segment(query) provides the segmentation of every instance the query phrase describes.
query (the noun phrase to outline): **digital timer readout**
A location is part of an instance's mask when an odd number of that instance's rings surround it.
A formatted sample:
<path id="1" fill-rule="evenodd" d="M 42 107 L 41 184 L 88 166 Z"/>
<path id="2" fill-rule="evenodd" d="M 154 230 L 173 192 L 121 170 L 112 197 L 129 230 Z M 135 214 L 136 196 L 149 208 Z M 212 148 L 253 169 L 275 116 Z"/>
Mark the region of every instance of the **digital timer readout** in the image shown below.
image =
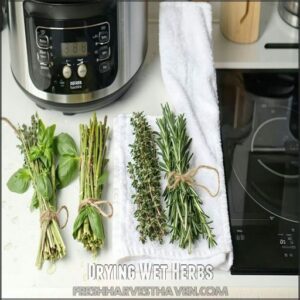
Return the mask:
<path id="1" fill-rule="evenodd" d="M 88 55 L 87 42 L 71 42 L 69 43 L 61 43 L 61 49 L 62 57 L 84 57 Z"/>

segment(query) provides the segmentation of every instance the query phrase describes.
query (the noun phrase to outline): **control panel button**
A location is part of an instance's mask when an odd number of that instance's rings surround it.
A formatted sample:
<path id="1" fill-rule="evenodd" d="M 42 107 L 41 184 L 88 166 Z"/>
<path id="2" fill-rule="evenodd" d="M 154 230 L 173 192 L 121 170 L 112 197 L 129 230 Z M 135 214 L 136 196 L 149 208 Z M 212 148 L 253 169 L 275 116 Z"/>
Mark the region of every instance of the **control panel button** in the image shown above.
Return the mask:
<path id="1" fill-rule="evenodd" d="M 85 64 L 81 64 L 78 66 L 77 73 L 80 78 L 84 78 L 86 76 L 87 72 L 87 68 Z"/>
<path id="2" fill-rule="evenodd" d="M 100 25 L 99 40 L 100 44 L 106 44 L 110 42 L 110 26 L 108 22 L 107 22 L 105 23 L 104 23 Z"/>
<path id="3" fill-rule="evenodd" d="M 105 44 L 109 42 L 110 40 L 109 31 L 103 31 L 99 32 L 99 40 L 100 44 Z"/>
<path id="4" fill-rule="evenodd" d="M 47 35 L 39 34 L 38 33 L 37 39 L 37 43 L 39 48 L 44 49 L 48 49 L 49 47 L 49 39 Z"/>
<path id="5" fill-rule="evenodd" d="M 104 73 L 110 71 L 111 67 L 111 65 L 109 61 L 104 61 L 106 62 L 102 62 L 99 66 L 99 71 L 100 73 Z"/>
<path id="6" fill-rule="evenodd" d="M 103 46 L 101 46 L 99 50 L 99 59 L 101 60 L 105 60 L 109 58 L 110 56 L 110 47 L 107 45 Z"/>
<path id="7" fill-rule="evenodd" d="M 66 65 L 63 67 L 63 68 L 62 72 L 63 76 L 65 79 L 69 79 L 72 75 L 72 70 L 70 66 Z"/>
<path id="8" fill-rule="evenodd" d="M 100 25 L 100 31 L 107 31 L 108 33 L 109 29 L 109 23 L 104 23 Z"/>
<path id="9" fill-rule="evenodd" d="M 49 52 L 41 49 L 40 48 L 37 54 L 37 58 L 40 64 L 45 65 L 47 65 L 49 63 L 50 59 Z"/>

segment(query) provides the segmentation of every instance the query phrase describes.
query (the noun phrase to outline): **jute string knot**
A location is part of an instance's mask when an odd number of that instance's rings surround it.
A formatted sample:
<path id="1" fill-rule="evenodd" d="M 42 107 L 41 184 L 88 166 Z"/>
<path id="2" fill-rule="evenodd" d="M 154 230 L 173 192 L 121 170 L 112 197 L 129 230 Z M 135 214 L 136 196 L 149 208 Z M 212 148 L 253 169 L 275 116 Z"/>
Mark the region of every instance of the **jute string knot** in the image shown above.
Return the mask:
<path id="1" fill-rule="evenodd" d="M 97 212 L 101 215 L 106 218 L 111 218 L 113 215 L 113 206 L 110 201 L 104 200 L 95 199 L 91 198 L 87 198 L 82 201 L 81 202 L 79 206 L 79 212 L 86 206 L 90 206 L 96 209 Z M 106 212 L 102 210 L 101 205 L 106 205 L 108 206 L 110 210 L 109 213 L 106 213 Z"/>
<path id="2" fill-rule="evenodd" d="M 181 174 L 175 171 L 173 171 L 168 174 L 167 183 L 167 187 L 171 190 L 176 188 L 181 182 L 185 183 L 190 186 L 194 187 L 197 186 L 205 190 L 211 197 L 215 197 L 219 194 L 220 190 L 220 177 L 219 172 L 216 168 L 206 165 L 200 165 L 199 167 L 193 168 L 189 170 L 185 173 Z M 201 170 L 199 169 L 206 169 L 211 170 L 215 172 L 217 176 L 218 186 L 217 191 L 214 193 L 206 186 L 202 184 L 197 183 L 195 179 L 196 174 Z"/>
<path id="3" fill-rule="evenodd" d="M 69 217 L 69 213 L 67 207 L 65 206 L 61 206 L 59 210 L 57 212 L 49 210 L 47 210 L 41 213 L 40 219 L 41 225 L 45 223 L 47 224 L 47 226 L 49 225 L 50 221 L 55 220 L 60 228 L 60 229 L 64 229 L 66 226 L 68 222 Z M 63 226 L 61 226 L 58 218 L 59 214 L 63 211 L 67 212 L 66 213 L 66 218 L 65 222 Z"/>

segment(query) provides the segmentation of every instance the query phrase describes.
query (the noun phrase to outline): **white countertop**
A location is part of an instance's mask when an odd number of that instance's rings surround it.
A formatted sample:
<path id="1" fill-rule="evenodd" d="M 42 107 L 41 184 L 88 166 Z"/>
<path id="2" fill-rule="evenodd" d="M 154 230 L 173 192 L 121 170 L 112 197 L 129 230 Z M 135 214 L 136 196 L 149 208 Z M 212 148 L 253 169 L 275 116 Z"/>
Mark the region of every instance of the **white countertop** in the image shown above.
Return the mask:
<path id="1" fill-rule="evenodd" d="M 60 193 L 59 204 L 65 204 L 69 207 L 70 215 L 70 221 L 62 234 L 68 249 L 68 256 L 56 264 L 56 270 L 51 276 L 46 263 L 43 270 L 39 271 L 34 267 L 39 236 L 38 213 L 29 211 L 30 201 L 32 190 L 23 195 L 14 194 L 8 191 L 6 183 L 10 175 L 22 165 L 22 158 L 16 146 L 17 141 L 11 129 L 4 125 L 2 129 L 2 206 L 3 210 L 2 231 L 2 277 L 3 297 L 71 297 L 73 285 L 85 286 L 90 285 L 109 285 L 164 286 L 168 285 L 213 286 L 228 286 L 229 297 L 262 297 L 277 298 L 298 297 L 298 276 L 233 276 L 226 272 L 215 272 L 213 280 L 202 282 L 196 281 L 168 283 L 163 281 L 133 282 L 91 282 L 86 279 L 86 271 L 88 262 L 113 263 L 114 259 L 110 256 L 111 242 L 110 234 L 113 221 L 107 221 L 106 226 L 108 242 L 105 248 L 97 258 L 93 258 L 85 252 L 80 244 L 72 238 L 71 233 L 78 202 L 78 182 L 76 181 Z M 111 125 L 114 117 L 120 113 L 129 113 L 143 110 L 146 114 L 157 115 L 160 111 L 160 103 L 168 99 L 162 82 L 158 52 L 157 24 L 150 24 L 149 49 L 146 61 L 140 74 L 131 89 L 123 96 L 121 100 L 97 112 L 99 119 L 108 114 Z M 68 116 L 58 112 L 41 110 L 20 90 L 12 76 L 9 64 L 10 58 L 8 46 L 8 33 L 6 28 L 2 35 L 2 108 L 3 116 L 10 118 L 13 123 L 28 123 L 31 115 L 37 111 L 46 124 L 57 123 L 57 133 L 65 131 L 71 134 L 79 142 L 78 124 L 87 122 L 92 114 L 88 113 Z M 106 199 L 112 199 L 112 192 L 110 187 L 106 195 Z M 107 186 L 112 187 L 112 175 Z"/>
<path id="2" fill-rule="evenodd" d="M 265 49 L 265 43 L 299 43 L 299 31 L 284 22 L 279 15 L 277 6 L 278 6 L 277 2 L 264 1 L 266 2 L 262 2 L 261 17 L 260 32 L 258 40 L 254 43 L 250 44 L 236 44 L 226 39 L 220 31 L 218 19 L 214 20 L 213 29 L 214 55 L 216 68 L 251 69 L 297 69 L 298 65 L 299 49 Z"/>

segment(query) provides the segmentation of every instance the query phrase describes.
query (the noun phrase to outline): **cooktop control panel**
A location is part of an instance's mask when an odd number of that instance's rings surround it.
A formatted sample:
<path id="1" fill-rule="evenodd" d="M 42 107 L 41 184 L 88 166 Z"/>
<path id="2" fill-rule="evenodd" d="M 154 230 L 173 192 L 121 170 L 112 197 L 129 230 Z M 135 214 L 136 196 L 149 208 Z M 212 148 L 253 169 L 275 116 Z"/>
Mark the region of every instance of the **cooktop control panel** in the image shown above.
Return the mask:
<path id="1" fill-rule="evenodd" d="M 252 225 L 232 226 L 232 234 L 235 253 L 235 263 L 231 270 L 233 274 L 272 274 L 276 273 L 281 274 L 294 274 L 297 272 L 295 269 L 298 263 L 299 256 L 298 251 L 298 235 L 299 233 L 297 224 L 279 223 L 280 222 L 276 216 L 269 215 L 270 224 L 266 226 Z"/>
<path id="2" fill-rule="evenodd" d="M 92 92 L 107 87 L 112 84 L 116 76 L 118 67 L 117 26 L 115 16 L 105 16 L 105 18 L 101 17 L 87 21 L 67 22 L 59 21 L 41 20 L 34 18 L 27 19 L 27 24 L 29 67 L 30 75 L 34 84 L 38 89 L 49 93 L 62 94 L 71 94 Z"/>

